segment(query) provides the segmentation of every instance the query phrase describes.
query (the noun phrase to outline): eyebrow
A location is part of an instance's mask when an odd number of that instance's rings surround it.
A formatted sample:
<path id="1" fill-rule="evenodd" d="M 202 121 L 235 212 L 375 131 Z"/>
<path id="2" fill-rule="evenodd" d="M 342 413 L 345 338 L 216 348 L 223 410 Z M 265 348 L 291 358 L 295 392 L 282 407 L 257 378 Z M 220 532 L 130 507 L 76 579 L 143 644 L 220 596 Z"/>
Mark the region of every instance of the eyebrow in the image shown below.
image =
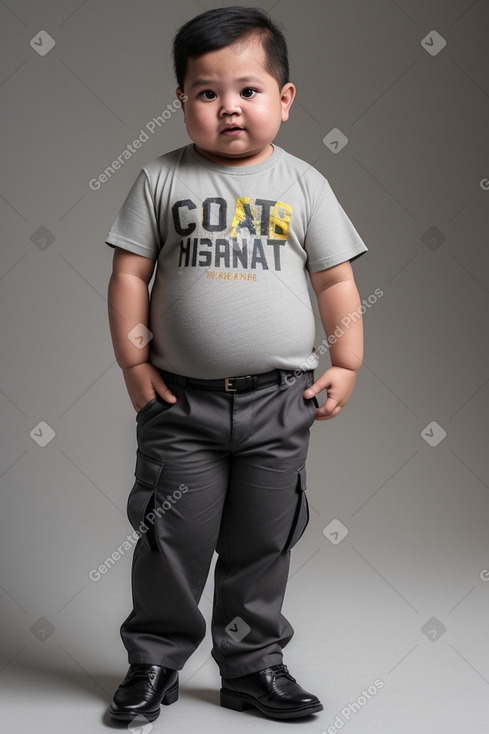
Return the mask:
<path id="1" fill-rule="evenodd" d="M 219 80 L 214 79 L 198 78 L 193 83 L 190 88 L 192 89 L 199 86 L 211 86 L 219 83 Z M 263 80 L 256 76 L 252 75 L 241 77 L 235 81 L 242 83 L 248 82 L 263 83 Z"/>

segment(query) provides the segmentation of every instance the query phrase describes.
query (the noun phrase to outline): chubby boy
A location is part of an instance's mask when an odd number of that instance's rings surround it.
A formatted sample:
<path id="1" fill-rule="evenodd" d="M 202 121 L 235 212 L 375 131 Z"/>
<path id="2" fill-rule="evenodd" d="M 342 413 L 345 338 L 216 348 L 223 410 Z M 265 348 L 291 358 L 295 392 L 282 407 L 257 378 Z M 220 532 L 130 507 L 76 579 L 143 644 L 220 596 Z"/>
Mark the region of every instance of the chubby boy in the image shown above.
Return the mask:
<path id="1" fill-rule="evenodd" d="M 252 706 L 266 716 L 283 720 L 307 716 L 323 709 L 318 697 L 301 687 L 284 664 L 282 651 L 295 632 L 282 612 L 291 551 L 308 523 L 305 464 L 311 425 L 337 416 L 350 397 L 363 356 L 362 319 L 355 318 L 339 339 L 330 339 L 331 366 L 313 379 L 320 360 L 314 347 L 315 319 L 308 288 L 309 277 L 327 338 L 349 313 L 360 313 L 360 301 L 350 262 L 368 250 L 320 172 L 272 143 L 287 118 L 296 92 L 290 80 L 285 37 L 265 12 L 255 8 L 230 7 L 207 11 L 185 24 L 176 35 L 173 48 L 179 98 L 191 143 L 143 166 L 107 236 L 106 243 L 115 248 L 109 291 L 109 318 L 114 349 L 137 419 L 136 479 L 128 499 L 128 518 L 140 535 L 132 562 L 133 609 L 120 628 L 130 667 L 110 706 L 113 720 L 157 719 L 161 705 L 178 700 L 178 673 L 205 636 L 205 622 L 198 605 L 216 551 L 211 653 L 222 678 L 220 705 L 239 711 Z M 320 407 L 316 395 L 326 390 L 326 399 Z"/>

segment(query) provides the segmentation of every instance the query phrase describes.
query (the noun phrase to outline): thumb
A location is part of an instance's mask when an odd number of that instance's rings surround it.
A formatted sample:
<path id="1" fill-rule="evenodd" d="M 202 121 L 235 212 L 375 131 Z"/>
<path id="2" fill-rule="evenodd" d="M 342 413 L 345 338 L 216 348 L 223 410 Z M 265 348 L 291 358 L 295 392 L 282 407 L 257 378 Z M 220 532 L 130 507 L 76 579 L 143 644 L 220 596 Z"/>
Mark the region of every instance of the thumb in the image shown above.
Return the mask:
<path id="1" fill-rule="evenodd" d="M 166 402 L 173 403 L 177 402 L 177 398 L 163 380 L 163 379 L 159 377 L 153 382 L 153 386 L 155 390 Z"/>

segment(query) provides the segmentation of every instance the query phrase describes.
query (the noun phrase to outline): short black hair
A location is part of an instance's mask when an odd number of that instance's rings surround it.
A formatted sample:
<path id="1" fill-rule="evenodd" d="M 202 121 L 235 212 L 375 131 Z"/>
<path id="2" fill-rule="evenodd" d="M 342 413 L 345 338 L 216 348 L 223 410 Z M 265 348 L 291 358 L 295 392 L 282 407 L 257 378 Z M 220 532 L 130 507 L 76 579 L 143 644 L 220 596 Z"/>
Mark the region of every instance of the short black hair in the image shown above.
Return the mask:
<path id="1" fill-rule="evenodd" d="M 277 81 L 280 88 L 289 81 L 289 69 L 287 45 L 285 36 L 267 13 L 259 8 L 250 8 L 238 6 L 212 9 L 196 16 L 181 27 L 173 40 L 173 52 L 174 68 L 178 86 L 183 90 L 188 58 L 196 58 L 209 52 L 223 48 L 251 36 L 258 36 L 262 42 L 266 57 L 266 69 Z"/>

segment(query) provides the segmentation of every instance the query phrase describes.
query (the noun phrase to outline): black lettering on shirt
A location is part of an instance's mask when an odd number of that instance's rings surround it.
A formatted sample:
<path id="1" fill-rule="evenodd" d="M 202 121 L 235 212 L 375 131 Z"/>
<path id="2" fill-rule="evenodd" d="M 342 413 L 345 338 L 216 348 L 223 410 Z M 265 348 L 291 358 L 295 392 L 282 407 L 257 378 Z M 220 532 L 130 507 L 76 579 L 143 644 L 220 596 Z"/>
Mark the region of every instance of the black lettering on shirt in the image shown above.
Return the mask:
<path id="1" fill-rule="evenodd" d="M 253 248 L 250 268 L 255 270 L 257 262 L 261 264 L 263 270 L 267 270 L 268 266 L 262 243 L 260 238 L 254 238 Z"/>
<path id="2" fill-rule="evenodd" d="M 226 200 L 220 197 L 207 197 L 203 203 L 202 208 L 202 224 L 204 229 L 209 232 L 217 232 L 224 231 L 226 227 L 227 209 L 227 204 Z M 212 211 L 211 204 L 218 204 L 218 224 L 211 224 L 211 213 Z"/>
<path id="3" fill-rule="evenodd" d="M 248 267 L 248 255 L 247 240 L 242 238 L 242 244 L 240 246 L 236 237 L 232 237 L 232 255 L 233 253 L 232 265 L 233 269 L 238 267 L 238 261 L 246 270 Z"/>
<path id="4" fill-rule="evenodd" d="M 275 271 L 281 271 L 280 251 L 280 247 L 284 246 L 287 242 L 283 240 L 267 239 L 267 245 L 273 247 L 274 261 L 274 267 Z"/>
<path id="5" fill-rule="evenodd" d="M 207 267 L 211 265 L 212 261 L 212 250 L 210 249 L 206 251 L 204 250 L 199 250 L 199 256 L 198 265 L 201 267 Z M 212 248 L 213 243 L 210 238 L 200 238 L 200 245 L 206 245 L 210 248 Z"/>
<path id="6" fill-rule="evenodd" d="M 215 267 L 221 267 L 221 260 L 224 260 L 224 267 L 230 268 L 230 262 L 229 241 L 225 239 L 216 239 L 215 246 Z"/>
<path id="7" fill-rule="evenodd" d="M 196 224 L 190 221 L 185 229 L 182 225 L 180 217 L 180 209 L 185 209 L 192 210 L 196 209 L 195 203 L 189 199 L 177 201 L 172 207 L 172 215 L 175 228 L 178 234 L 182 236 L 190 235 L 196 229 Z"/>

